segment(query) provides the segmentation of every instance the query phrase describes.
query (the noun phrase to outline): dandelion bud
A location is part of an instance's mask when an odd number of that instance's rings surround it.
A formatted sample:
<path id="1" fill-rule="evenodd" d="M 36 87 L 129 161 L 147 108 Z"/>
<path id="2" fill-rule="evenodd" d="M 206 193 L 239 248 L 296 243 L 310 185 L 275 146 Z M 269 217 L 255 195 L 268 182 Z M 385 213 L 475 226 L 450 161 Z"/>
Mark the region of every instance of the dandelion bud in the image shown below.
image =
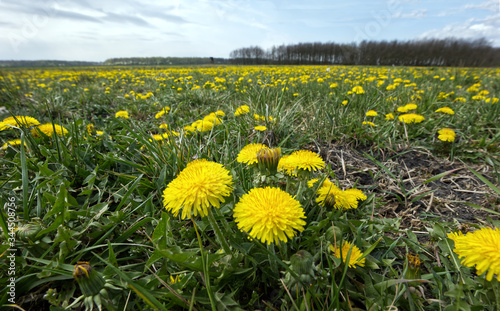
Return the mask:
<path id="1" fill-rule="evenodd" d="M 90 266 L 89 262 L 82 261 L 78 261 L 74 268 L 73 272 L 73 276 L 78 283 L 81 291 L 84 296 L 88 297 L 96 295 L 104 288 L 105 282 L 101 275 Z"/>
<path id="2" fill-rule="evenodd" d="M 414 255 L 413 255 L 409 253 L 406 254 L 407 260 L 407 267 L 405 275 L 406 280 L 407 279 L 419 279 L 420 277 L 420 271 L 419 269 L 422 262 L 419 257 L 418 254 Z M 413 285 L 412 282 L 410 282 L 410 285 Z"/>
<path id="3" fill-rule="evenodd" d="M 278 148 L 268 149 L 267 148 L 259 150 L 257 154 L 257 160 L 259 169 L 263 173 L 275 174 L 277 171 L 278 164 L 281 157 L 281 149 L 279 146 Z"/>

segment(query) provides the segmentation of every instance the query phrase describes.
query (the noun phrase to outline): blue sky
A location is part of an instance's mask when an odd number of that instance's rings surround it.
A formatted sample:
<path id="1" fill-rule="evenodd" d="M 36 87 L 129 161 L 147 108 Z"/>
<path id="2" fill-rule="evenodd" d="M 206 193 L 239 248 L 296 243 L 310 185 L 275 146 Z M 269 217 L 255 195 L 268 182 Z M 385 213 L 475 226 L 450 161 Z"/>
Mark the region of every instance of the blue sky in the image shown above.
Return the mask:
<path id="1" fill-rule="evenodd" d="M 485 38 L 495 46 L 500 47 L 500 0 L 429 1 L 425 0 L 355 0 L 350 2 L 335 0 L 285 0 L 263 1 L 235 0 L 147 0 L 0 0 L 0 60 L 29 60 L 46 59 L 100 61 L 114 57 L 140 57 L 161 56 L 184 57 L 228 57 L 232 50 L 255 45 L 266 48 L 276 45 L 304 42 L 326 42 L 349 43 L 364 40 L 407 40 L 450 37 L 470 39 Z"/>

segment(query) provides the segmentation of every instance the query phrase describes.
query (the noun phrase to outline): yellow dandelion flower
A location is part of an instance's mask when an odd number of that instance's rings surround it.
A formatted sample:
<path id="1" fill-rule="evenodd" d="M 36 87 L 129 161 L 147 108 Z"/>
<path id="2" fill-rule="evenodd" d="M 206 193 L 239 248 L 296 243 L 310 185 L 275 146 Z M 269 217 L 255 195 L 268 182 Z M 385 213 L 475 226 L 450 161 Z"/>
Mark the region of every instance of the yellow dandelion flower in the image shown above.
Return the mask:
<path id="1" fill-rule="evenodd" d="M 325 167 L 325 163 L 323 159 L 317 154 L 311 151 L 307 150 L 297 150 L 299 151 L 294 151 L 291 155 L 282 157 L 278 165 L 278 169 L 285 171 L 289 175 L 296 175 L 298 171 L 315 171 L 321 169 Z"/>
<path id="2" fill-rule="evenodd" d="M 221 164 L 202 159 L 189 162 L 185 169 L 180 172 L 176 178 L 169 183 L 163 194 L 163 206 L 175 216 L 177 216 L 182 208 L 181 219 L 192 218 L 192 213 L 195 217 L 199 214 L 203 217 L 207 215 L 210 206 L 220 208 L 220 202 L 225 202 L 224 197 L 230 196 L 233 190 L 232 186 L 233 182 L 228 170 Z"/>
<path id="3" fill-rule="evenodd" d="M 216 116 L 225 116 L 226 114 L 221 110 L 219 110 L 214 113 Z"/>
<path id="4" fill-rule="evenodd" d="M 454 115 L 455 113 L 451 108 L 447 107 L 443 107 L 438 109 L 434 112 L 441 112 L 447 114 Z"/>
<path id="5" fill-rule="evenodd" d="M 344 263 L 347 259 L 350 249 L 351 251 L 349 258 L 348 266 L 352 268 L 356 268 L 356 265 L 363 267 L 365 266 L 365 258 L 361 258 L 363 254 L 357 246 L 349 242 L 344 241 L 341 248 L 339 247 L 335 248 L 334 246 L 330 244 L 330 249 L 335 257 L 341 258 Z"/>
<path id="6" fill-rule="evenodd" d="M 438 131 L 438 139 L 442 140 L 440 141 L 454 142 L 455 140 L 455 133 L 453 130 L 446 128 L 445 128 Z"/>
<path id="7" fill-rule="evenodd" d="M 161 117 L 165 114 L 169 112 L 170 108 L 168 107 L 164 107 L 161 111 L 155 114 L 155 118 L 157 119 Z"/>
<path id="8" fill-rule="evenodd" d="M 378 115 L 378 114 L 377 112 L 373 110 L 369 110 L 366 114 L 366 116 L 370 117 L 374 117 Z"/>
<path id="9" fill-rule="evenodd" d="M 391 113 L 387 114 L 385 116 L 386 121 L 387 120 L 394 120 L 394 115 Z"/>
<path id="10" fill-rule="evenodd" d="M 360 94 L 364 94 L 365 92 L 363 88 L 364 87 L 357 85 L 359 86 L 354 86 L 352 90 L 353 93 Z"/>
<path id="11" fill-rule="evenodd" d="M 46 124 L 40 125 L 35 128 L 34 127 L 31 131 L 32 135 L 36 137 L 41 137 L 40 132 L 50 137 L 55 133 L 59 136 L 67 135 L 69 131 L 62 126 L 57 124 L 47 123 Z"/>
<path id="12" fill-rule="evenodd" d="M 257 131 L 263 131 L 267 130 L 267 127 L 265 126 L 257 126 L 253 128 Z"/>
<path id="13" fill-rule="evenodd" d="M 377 126 L 372 122 L 368 121 L 363 121 L 362 124 L 365 125 L 369 125 L 373 127 Z"/>
<path id="14" fill-rule="evenodd" d="M 239 116 L 244 114 L 249 113 L 250 109 L 251 108 L 247 105 L 243 105 L 239 107 L 238 107 L 235 112 L 234 114 L 235 116 Z"/>
<path id="15" fill-rule="evenodd" d="M 408 124 L 411 123 L 419 123 L 425 120 L 425 116 L 424 118 L 422 115 L 411 113 L 407 114 L 405 114 L 398 116 L 398 118 L 400 122 L 404 122 Z"/>
<path id="16" fill-rule="evenodd" d="M 348 104 L 348 100 L 344 100 L 343 102 L 342 100 L 342 105 L 347 105 Z"/>
<path id="17" fill-rule="evenodd" d="M 299 202 L 286 192 L 278 188 L 267 187 L 265 188 L 255 188 L 250 190 L 247 194 L 243 195 L 234 208 L 234 217 L 239 229 L 246 231 L 253 239 L 258 239 L 263 243 L 271 244 L 271 242 L 278 243 L 280 240 L 286 242 L 290 239 L 295 236 L 296 231 L 302 232 L 306 223 L 303 219 L 306 218 L 304 211 Z"/>
<path id="18" fill-rule="evenodd" d="M 115 114 L 115 118 L 123 118 L 127 119 L 129 118 L 129 114 L 128 111 L 119 111 Z"/>
<path id="19" fill-rule="evenodd" d="M 413 110 L 417 109 L 418 106 L 417 105 L 413 103 L 410 103 L 406 105 L 401 107 L 398 107 L 397 110 L 399 112 L 405 113 L 411 110 Z"/>
<path id="20" fill-rule="evenodd" d="M 486 280 L 491 281 L 495 275 L 500 282 L 500 229 L 483 228 L 481 229 L 464 235 L 460 233 L 459 234 L 453 233 L 448 234 L 448 237 L 455 242 L 454 252 L 462 259 L 461 263 L 468 267 L 476 267 L 478 276 L 486 272 Z"/>
<path id="21" fill-rule="evenodd" d="M 5 143 L 3 145 L 0 149 L 1 150 L 5 150 L 10 146 L 14 146 L 21 145 L 21 139 L 16 139 L 14 140 L 8 141 Z M 26 144 L 23 145 L 26 147 Z"/>
<path id="22" fill-rule="evenodd" d="M 1 122 L 0 123 L 0 131 L 1 131 L 12 128 L 11 126 L 20 127 L 30 127 L 34 125 L 39 125 L 40 123 L 39 121 L 34 118 L 27 116 L 13 116 L 6 118 Z"/>
<path id="23" fill-rule="evenodd" d="M 320 180 L 318 179 L 312 179 L 308 181 L 307 180 L 307 184 L 308 188 L 310 188 L 314 187 L 314 184 Z"/>
<path id="24" fill-rule="evenodd" d="M 258 162 L 257 156 L 260 150 L 263 149 L 268 149 L 268 147 L 262 144 L 258 143 L 257 143 L 247 145 L 243 148 L 242 148 L 237 157 L 237 162 L 242 163 L 246 163 L 247 165 L 251 165 Z"/>
<path id="25" fill-rule="evenodd" d="M 317 191 L 318 196 L 316 200 L 318 204 L 331 207 L 342 210 L 345 209 L 355 209 L 358 207 L 359 201 L 363 201 L 367 199 L 366 195 L 364 195 L 362 191 L 357 189 L 350 189 L 342 190 L 330 181 L 326 179 L 322 186 Z"/>

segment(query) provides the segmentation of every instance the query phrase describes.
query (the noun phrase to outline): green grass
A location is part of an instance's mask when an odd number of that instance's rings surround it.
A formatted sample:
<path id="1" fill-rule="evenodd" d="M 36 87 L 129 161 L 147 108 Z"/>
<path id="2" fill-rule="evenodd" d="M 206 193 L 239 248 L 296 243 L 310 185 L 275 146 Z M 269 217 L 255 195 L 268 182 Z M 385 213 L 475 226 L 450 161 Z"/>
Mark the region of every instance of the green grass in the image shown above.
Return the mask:
<path id="1" fill-rule="evenodd" d="M 499 283 L 475 274 L 476 269 L 463 266 L 447 233 L 460 230 L 466 232 L 488 226 L 499 228 L 500 102 L 493 103 L 500 95 L 500 73 L 499 69 L 460 68 L 305 67 L 224 67 L 141 69 L 32 70 L 7 70 L 0 74 L 0 102 L 15 116 L 23 115 L 65 126 L 68 135 L 35 137 L 28 128 L 0 130 L 2 143 L 19 138 L 26 144 L 4 148 L 0 157 L 0 225 L 2 232 L 0 284 L 9 284 L 9 216 L 6 204 L 14 199 L 16 210 L 15 304 L 25 309 L 103 308 L 107 310 L 256 310 L 486 310 L 500 309 Z M 360 188 L 367 197 L 356 209 L 340 211 L 316 203 L 318 183 L 312 189 L 304 186 L 305 179 L 279 175 L 263 176 L 258 170 L 235 161 L 243 146 L 257 142 L 281 148 L 284 155 L 300 149 L 314 150 L 325 160 L 327 167 L 306 177 L 331 180 L 341 188 Z M 233 219 L 233 207 L 248 190 L 263 184 L 280 187 L 300 201 L 307 217 L 304 229 L 286 243 L 266 245 L 240 231 Z M 232 174 L 234 191 L 210 217 L 183 220 L 164 210 L 161 196 L 166 187 L 192 160 L 201 158 L 220 163 Z M 103 280 L 102 292 L 83 298 L 82 286 L 71 276 L 78 261 L 88 261 L 96 273 L 91 278 Z M 350 241 L 364 253 L 366 264 L 352 269 L 332 254 L 329 246 Z M 227 115 L 210 131 L 190 134 L 181 129 L 219 109 Z M 426 118 L 421 124 L 399 123 L 397 108 L 411 102 L 418 105 L 416 112 Z M 454 142 L 439 141 L 437 130 L 451 127 L 457 134 Z M 181 135 L 158 141 L 151 139 L 151 134 L 165 133 L 162 123 Z M 408 254 L 418 255 L 422 263 L 417 269 L 409 263 Z M 250 114 L 233 116 L 240 105 L 250 105 Z M 445 105 L 455 110 L 454 116 L 434 112 Z M 7 287 L 2 287 L 0 304 L 9 305 Z M 118 110 L 128 110 L 131 119 L 114 118 Z M 365 94 L 348 94 L 357 84 L 364 86 Z M 170 112 L 159 119 L 153 116 L 167 105 Z M 88 124 L 105 134 L 88 133 Z M 375 118 L 365 116 L 371 108 L 379 113 Z M 256 125 L 266 125 L 266 132 L 254 131 Z M 393 91 L 386 87 L 402 79 Z M 385 120 L 387 113 L 393 113 L 396 120 Z M 253 113 L 266 117 L 264 121 L 255 119 Z M 362 125 L 364 120 L 373 122 L 376 126 Z M 134 94 L 154 94 L 144 99 Z M 467 89 L 480 82 L 477 91 Z M 472 99 L 483 91 L 484 99 Z M 171 277 L 179 276 L 179 282 L 171 282 Z"/>

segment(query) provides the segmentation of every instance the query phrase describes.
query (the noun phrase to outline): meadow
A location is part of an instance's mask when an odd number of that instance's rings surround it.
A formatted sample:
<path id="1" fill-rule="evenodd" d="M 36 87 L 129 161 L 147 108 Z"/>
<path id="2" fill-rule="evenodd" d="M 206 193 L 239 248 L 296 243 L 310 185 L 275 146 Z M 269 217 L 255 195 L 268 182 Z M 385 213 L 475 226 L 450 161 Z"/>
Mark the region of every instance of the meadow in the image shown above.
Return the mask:
<path id="1" fill-rule="evenodd" d="M 478 68 L 319 66 L 200 66 L 196 67 L 123 67 L 10 69 L 0 72 L 0 105 L 7 108 L 0 116 L 0 226 L 1 230 L 0 263 L 1 305 L 15 309 L 34 310 L 481 310 L 500 310 L 500 130 L 500 68 Z"/>

